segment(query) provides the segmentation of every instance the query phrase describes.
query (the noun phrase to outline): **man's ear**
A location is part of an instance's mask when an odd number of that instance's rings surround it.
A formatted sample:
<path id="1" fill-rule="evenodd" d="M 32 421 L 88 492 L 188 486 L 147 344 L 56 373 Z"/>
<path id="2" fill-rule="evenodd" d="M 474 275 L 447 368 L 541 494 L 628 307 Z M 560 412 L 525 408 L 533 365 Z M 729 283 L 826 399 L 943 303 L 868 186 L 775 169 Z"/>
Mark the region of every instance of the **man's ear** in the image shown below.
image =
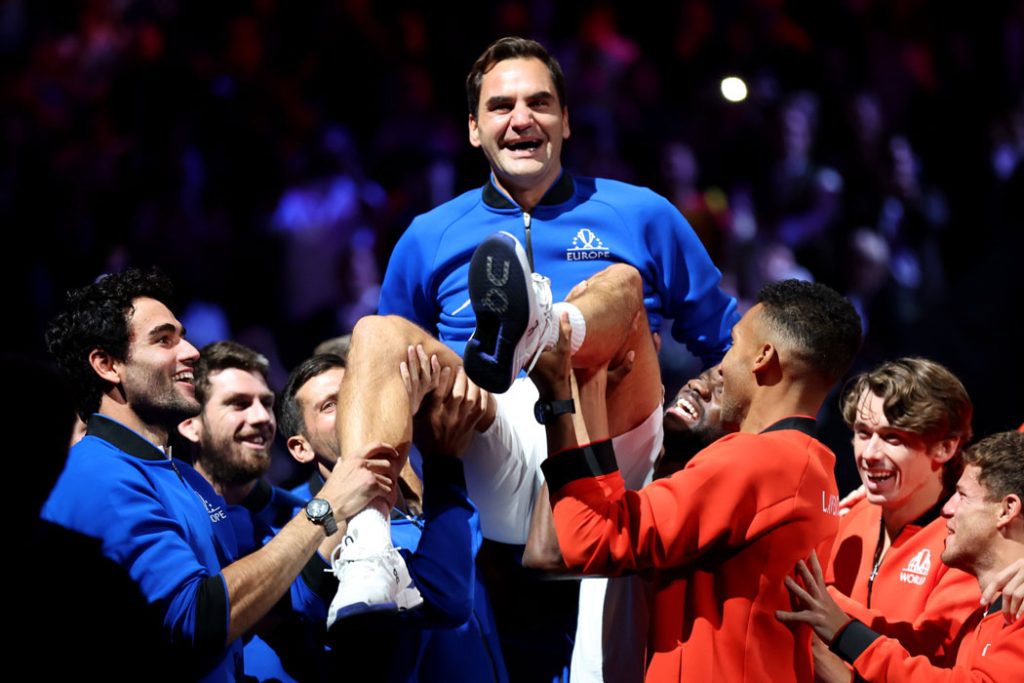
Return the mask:
<path id="1" fill-rule="evenodd" d="M 186 439 L 193 443 L 198 444 L 200 440 L 201 427 L 201 421 L 199 417 L 190 417 L 181 422 L 178 426 L 178 432 Z"/>
<path id="2" fill-rule="evenodd" d="M 563 125 L 563 133 L 562 135 L 563 139 L 569 139 L 571 132 L 569 122 L 569 114 L 567 105 L 562 107 Z"/>
<path id="3" fill-rule="evenodd" d="M 1004 497 L 1000 504 L 999 517 L 997 521 L 997 528 L 1001 530 L 1005 528 L 1016 520 L 1019 523 L 1024 521 L 1024 516 L 1022 516 L 1022 499 L 1017 495 L 1011 493 Z"/>
<path id="4" fill-rule="evenodd" d="M 468 118 L 468 135 L 471 146 L 478 148 L 481 146 L 478 125 L 474 115 L 470 114 Z"/>
<path id="5" fill-rule="evenodd" d="M 120 375 L 117 368 L 115 359 L 108 353 L 104 350 L 99 348 L 94 348 L 90 353 L 88 357 L 89 364 L 99 377 L 113 384 L 117 385 L 121 383 Z"/>
<path id="6" fill-rule="evenodd" d="M 764 342 L 754 359 L 752 369 L 755 374 L 759 374 L 769 367 L 773 363 L 778 363 L 778 355 L 777 350 L 771 342 Z"/>
<path id="7" fill-rule="evenodd" d="M 952 437 L 938 441 L 930 449 L 930 455 L 935 462 L 940 464 L 948 462 L 957 452 L 960 442 L 960 437 Z"/>
<path id="8" fill-rule="evenodd" d="M 313 462 L 315 458 L 315 454 L 311 446 L 304 436 L 296 434 L 290 437 L 286 440 L 286 445 L 289 452 L 296 461 L 303 464 L 307 464 Z"/>

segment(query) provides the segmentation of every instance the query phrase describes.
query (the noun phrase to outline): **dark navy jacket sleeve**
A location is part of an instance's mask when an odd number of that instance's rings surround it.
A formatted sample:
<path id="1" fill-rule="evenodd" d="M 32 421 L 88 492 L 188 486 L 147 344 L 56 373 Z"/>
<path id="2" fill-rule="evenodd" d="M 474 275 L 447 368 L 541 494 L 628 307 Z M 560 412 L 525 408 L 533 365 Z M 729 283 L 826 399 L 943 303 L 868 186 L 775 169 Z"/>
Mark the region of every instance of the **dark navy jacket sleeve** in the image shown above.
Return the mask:
<path id="1" fill-rule="evenodd" d="M 234 534 L 220 501 L 209 495 L 205 500 L 178 474 L 192 469 L 184 462 L 152 462 L 129 457 L 94 437 L 86 437 L 70 454 L 68 464 L 43 511 L 43 518 L 100 540 L 105 555 L 126 568 L 148 601 L 159 605 L 164 615 L 164 627 L 173 645 L 184 650 L 203 670 L 213 663 L 207 678 L 215 680 L 233 670 L 235 657 L 240 655 L 240 643 L 226 643 L 229 609 L 226 589 L 219 569 L 232 559 L 233 549 L 225 547 Z"/>
<path id="2" fill-rule="evenodd" d="M 410 611 L 409 615 L 424 619 L 433 627 L 452 627 L 466 623 L 472 612 L 475 587 L 475 558 L 482 542 L 478 513 L 467 493 L 461 461 L 455 458 L 439 457 L 427 457 L 424 462 L 424 526 L 417 550 L 407 557 L 407 565 L 416 585 L 423 595 L 424 603 L 422 609 Z"/>

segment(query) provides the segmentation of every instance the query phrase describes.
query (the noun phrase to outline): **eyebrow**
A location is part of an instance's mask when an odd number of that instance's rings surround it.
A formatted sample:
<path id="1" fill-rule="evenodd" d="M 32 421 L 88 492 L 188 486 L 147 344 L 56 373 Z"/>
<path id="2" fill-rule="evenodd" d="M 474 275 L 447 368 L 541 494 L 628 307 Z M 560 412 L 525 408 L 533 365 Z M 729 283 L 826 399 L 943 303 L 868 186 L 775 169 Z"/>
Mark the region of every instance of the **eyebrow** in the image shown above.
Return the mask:
<path id="1" fill-rule="evenodd" d="M 497 95 L 489 98 L 486 102 L 487 107 L 494 107 L 514 100 L 515 97 L 508 95 Z M 526 96 L 525 99 L 529 100 L 533 100 L 549 98 L 549 99 L 555 96 L 549 91 L 543 90 Z"/>
<path id="2" fill-rule="evenodd" d="M 336 391 L 326 395 L 317 400 L 315 404 L 315 408 L 318 409 L 322 408 L 324 404 L 332 400 L 337 401 L 338 396 L 338 392 Z"/>
<path id="3" fill-rule="evenodd" d="M 253 394 L 245 392 L 233 392 L 224 397 L 223 402 L 229 403 L 241 400 L 249 401 Z M 269 399 L 273 402 L 275 398 L 274 392 L 261 392 L 255 395 L 261 402 L 265 399 Z"/>
<path id="4" fill-rule="evenodd" d="M 178 333 L 182 336 L 186 335 L 184 327 L 181 327 L 179 332 L 179 328 L 175 325 L 171 323 L 164 323 L 150 330 L 148 334 L 148 338 L 152 339 L 164 333 L 169 332 Z"/>

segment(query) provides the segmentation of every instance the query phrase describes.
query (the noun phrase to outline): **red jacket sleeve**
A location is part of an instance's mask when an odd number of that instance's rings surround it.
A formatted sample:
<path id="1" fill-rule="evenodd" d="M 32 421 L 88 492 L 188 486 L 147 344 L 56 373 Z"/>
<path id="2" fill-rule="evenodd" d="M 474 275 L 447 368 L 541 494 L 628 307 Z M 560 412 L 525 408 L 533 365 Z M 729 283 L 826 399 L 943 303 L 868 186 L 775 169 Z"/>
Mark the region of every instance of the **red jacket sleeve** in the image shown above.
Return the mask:
<path id="1" fill-rule="evenodd" d="M 899 640 L 911 654 L 927 656 L 934 661 L 947 661 L 952 663 L 958 648 L 961 628 L 968 617 L 977 610 L 980 596 L 977 579 L 966 572 L 949 570 L 939 580 L 928 596 L 923 609 L 912 622 L 889 620 L 880 611 L 868 608 L 830 586 L 830 594 L 847 614 L 863 622 L 873 630 L 883 635 Z"/>
<path id="2" fill-rule="evenodd" d="M 552 456 L 543 466 L 551 491 L 555 525 L 565 563 L 586 573 L 617 574 L 633 570 L 684 566 L 714 548 L 736 547 L 790 519 L 799 503 L 797 493 L 811 463 L 807 453 L 810 437 L 735 434 L 718 441 L 695 457 L 686 468 L 639 491 L 628 491 L 615 467 L 610 441 Z"/>
<path id="3" fill-rule="evenodd" d="M 998 683 L 1018 680 L 1024 660 L 1024 632 L 1021 620 L 1005 626 L 1001 612 L 997 612 L 985 618 L 978 629 L 973 627 L 977 620 L 972 618 L 964 628 L 971 631 L 963 639 L 953 668 L 937 668 L 924 656 L 911 657 L 897 640 L 880 636 L 856 620 L 843 630 L 832 647 L 841 657 L 852 662 L 858 674 L 868 681 L 884 681 L 896 683 L 923 681 L 939 683 L 987 682 Z"/>

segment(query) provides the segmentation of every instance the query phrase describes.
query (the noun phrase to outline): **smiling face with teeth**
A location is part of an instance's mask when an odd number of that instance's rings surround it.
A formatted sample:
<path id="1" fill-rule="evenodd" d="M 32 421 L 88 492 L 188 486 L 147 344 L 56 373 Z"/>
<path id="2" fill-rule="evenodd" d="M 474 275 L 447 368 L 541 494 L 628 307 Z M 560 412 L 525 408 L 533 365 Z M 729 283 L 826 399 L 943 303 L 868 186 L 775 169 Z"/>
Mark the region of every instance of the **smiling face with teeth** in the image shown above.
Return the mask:
<path id="1" fill-rule="evenodd" d="M 526 210 L 531 209 L 557 179 L 561 171 L 560 155 L 563 141 L 570 136 L 568 112 L 559 100 L 549 69 L 537 58 L 516 58 L 497 62 L 482 78 L 478 111 L 469 115 L 469 138 L 472 146 L 481 148 L 488 160 L 498 185 Z"/>
<path id="2" fill-rule="evenodd" d="M 276 422 L 273 410 L 274 396 L 263 377 L 258 373 L 236 368 L 228 368 L 211 372 L 208 377 L 209 388 L 206 400 L 198 419 L 192 421 L 194 430 L 192 434 L 201 447 L 197 460 L 202 471 L 210 476 L 216 484 L 246 484 L 263 475 L 269 469 L 271 448 L 276 430 Z"/>
<path id="3" fill-rule="evenodd" d="M 936 504 L 943 495 L 942 466 L 952 455 L 948 442 L 940 441 L 930 444 L 920 435 L 893 427 L 885 415 L 883 398 L 869 391 L 865 391 L 859 396 L 854 429 L 853 445 L 857 466 L 869 503 L 883 506 L 883 514 L 894 513 L 903 509 L 913 509 L 919 514 Z"/>
<path id="4" fill-rule="evenodd" d="M 193 365 L 199 357 L 198 350 L 184 338 L 185 330 L 164 303 L 151 298 L 141 297 L 134 300 L 129 321 L 129 345 L 125 361 L 114 361 L 113 366 L 120 380 L 120 393 L 125 403 L 143 423 L 169 429 L 185 418 L 196 415 L 200 408 L 194 392 Z"/>
<path id="5" fill-rule="evenodd" d="M 724 434 L 720 415 L 721 407 L 722 381 L 716 367 L 704 371 L 697 377 L 689 380 L 678 392 L 671 404 L 667 407 L 664 418 L 666 432 L 691 432 L 701 435 L 708 444 Z"/>
<path id="6" fill-rule="evenodd" d="M 664 446 L 662 455 L 656 464 L 655 479 L 667 477 L 685 466 L 694 455 L 731 430 L 724 425 L 721 419 L 722 382 L 717 366 L 701 373 L 698 377 L 690 379 L 678 392 L 675 397 L 666 407 L 664 418 Z"/>

